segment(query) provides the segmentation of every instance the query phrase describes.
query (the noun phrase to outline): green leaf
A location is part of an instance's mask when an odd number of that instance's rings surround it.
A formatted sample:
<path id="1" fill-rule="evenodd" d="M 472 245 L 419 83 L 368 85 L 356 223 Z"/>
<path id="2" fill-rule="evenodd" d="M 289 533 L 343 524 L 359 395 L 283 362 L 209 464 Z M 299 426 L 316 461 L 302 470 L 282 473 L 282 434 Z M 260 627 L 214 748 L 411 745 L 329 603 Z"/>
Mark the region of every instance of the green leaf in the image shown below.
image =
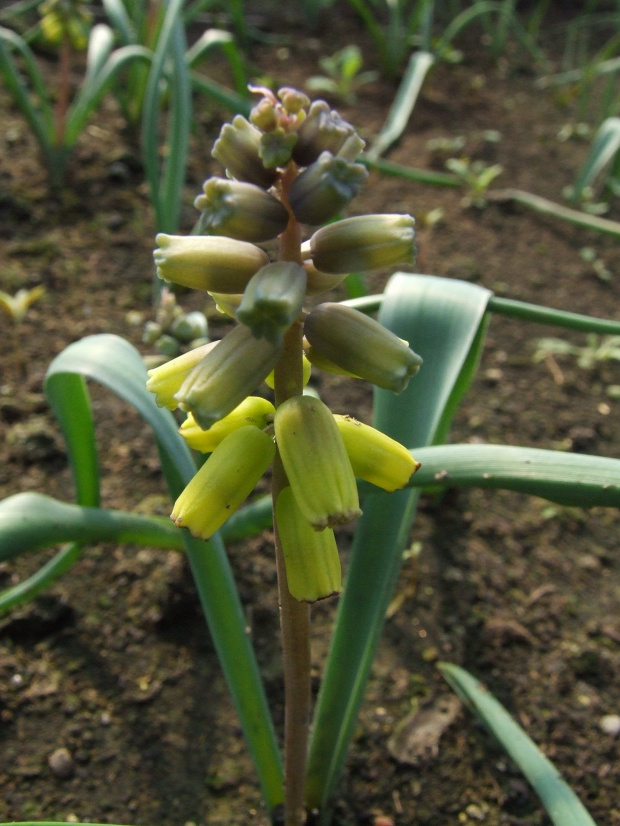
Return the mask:
<path id="1" fill-rule="evenodd" d="M 72 148 L 103 97 L 123 69 L 137 61 L 149 64 L 153 58 L 150 51 L 142 46 L 134 45 L 119 48 L 112 53 L 101 67 L 94 67 L 92 74 L 88 74 L 68 112 L 64 142 L 66 148 Z"/>
<path id="2" fill-rule="evenodd" d="M 28 551 L 70 541 L 79 543 L 114 542 L 120 544 L 135 544 L 180 550 L 184 548 L 182 532 L 167 518 L 65 503 L 45 495 L 31 492 L 26 492 L 9 497 L 0 503 L 0 536 L 2 540 L 0 551 L 0 560 L 5 561 Z"/>
<path id="3" fill-rule="evenodd" d="M 145 94 L 142 125 L 142 138 L 145 169 L 156 217 L 156 231 L 174 233 L 178 228 L 183 186 L 185 182 L 190 125 L 192 121 L 190 77 L 185 57 L 185 36 L 181 14 L 185 0 L 170 0 L 157 43 Z M 161 169 L 158 142 L 160 131 L 160 116 L 163 105 L 161 83 L 167 76 L 170 88 L 170 110 L 166 135 L 166 142 Z"/>
<path id="4" fill-rule="evenodd" d="M 209 629 L 241 722 L 247 743 L 255 764 L 266 804 L 270 810 L 283 801 L 283 785 L 280 755 L 259 671 L 246 629 L 247 623 L 221 538 L 217 534 L 207 544 L 182 531 L 183 539 Z M 176 497 L 195 472 L 195 466 L 189 450 L 177 431 L 177 425 L 170 411 L 157 407 L 153 395 L 146 390 L 146 372 L 139 352 L 123 339 L 113 335 L 103 334 L 88 337 L 72 344 L 55 359 L 49 369 L 46 388 L 51 387 L 56 398 L 63 385 L 62 375 L 74 374 L 91 378 L 108 387 L 123 399 L 133 405 L 154 431 L 160 451 L 166 457 L 162 464 L 165 471 L 174 470 L 166 477 L 172 496 Z M 80 421 L 74 426 L 69 408 L 61 408 L 64 414 L 61 423 L 71 450 L 80 444 Z"/>
<path id="5" fill-rule="evenodd" d="M 435 61 L 432 54 L 423 51 L 419 51 L 412 54 L 406 70 L 389 112 L 384 126 L 366 154 L 369 160 L 377 160 L 402 134 L 406 127 L 416 102 L 423 82 L 429 70 Z"/>
<path id="6" fill-rule="evenodd" d="M 620 460 L 606 457 L 514 446 L 459 444 L 422 447 L 411 451 L 422 466 L 410 481 L 413 486 L 422 488 L 438 485 L 444 487 L 475 487 L 493 489 L 506 489 L 537 496 L 565 506 L 590 507 L 620 507 Z"/>
<path id="7" fill-rule="evenodd" d="M 573 199 L 578 202 L 582 200 L 584 188 L 591 186 L 600 173 L 611 161 L 620 150 L 620 117 L 610 117 L 605 120 L 598 129 L 590 150 L 588 157 L 575 182 L 572 195 Z"/>
<path id="8" fill-rule="evenodd" d="M 542 753 L 536 745 L 485 687 L 464 669 L 449 663 L 440 663 L 438 667 L 447 682 L 470 709 L 474 711 L 517 765 L 535 790 L 550 817 L 556 826 L 596 826 L 594 821 L 576 795 L 563 779 L 555 767 Z"/>
<path id="9" fill-rule="evenodd" d="M 366 497 L 351 551 L 348 570 L 324 677 L 317 704 L 310 751 L 306 792 L 308 805 L 321 811 L 322 823 L 327 824 L 327 807 L 342 771 L 370 668 L 383 627 L 385 614 L 400 571 L 402 556 L 414 518 L 419 492 L 406 490 L 390 494 L 379 492 Z M 464 389 L 471 372 L 471 353 L 475 353 L 490 294 L 486 289 L 464 282 L 419 275 L 397 274 L 390 279 L 378 318 L 425 359 L 422 367 L 407 389 L 398 396 L 380 389 L 375 392 L 375 426 L 409 447 L 427 445 L 433 442 L 440 427 L 445 427 L 444 415 L 450 404 Z"/>

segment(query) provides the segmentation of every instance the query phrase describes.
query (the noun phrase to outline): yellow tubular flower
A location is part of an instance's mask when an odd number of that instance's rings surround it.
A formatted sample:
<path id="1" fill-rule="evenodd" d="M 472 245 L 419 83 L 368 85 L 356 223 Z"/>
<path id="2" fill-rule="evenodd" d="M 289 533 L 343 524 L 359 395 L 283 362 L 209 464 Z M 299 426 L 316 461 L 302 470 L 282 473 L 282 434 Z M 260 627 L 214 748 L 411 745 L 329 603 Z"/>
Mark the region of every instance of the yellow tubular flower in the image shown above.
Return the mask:
<path id="1" fill-rule="evenodd" d="M 174 396 L 190 373 L 219 342 L 212 342 L 189 351 L 174 359 L 148 371 L 148 379 L 146 385 L 147 390 L 156 395 L 156 402 L 159 407 L 165 407 L 173 411 L 179 406 Z"/>
<path id="2" fill-rule="evenodd" d="M 262 430 L 268 425 L 268 417 L 275 413 L 275 409 L 271 402 L 266 399 L 255 396 L 249 396 L 229 414 L 215 423 L 209 430 L 203 430 L 195 421 L 191 413 L 180 427 L 179 432 L 184 438 L 190 448 L 206 453 L 212 452 L 231 432 L 247 425 L 252 425 Z"/>
<path id="3" fill-rule="evenodd" d="M 288 588 L 293 597 L 299 601 L 310 603 L 340 593 L 342 589 L 340 560 L 333 531 L 328 528 L 320 532 L 314 530 L 301 511 L 295 499 L 291 487 L 285 487 L 278 496 L 275 512 L 277 528 L 284 555 Z"/>
<path id="4" fill-rule="evenodd" d="M 355 478 L 344 443 L 332 414 L 324 403 L 312 396 L 296 396 L 282 403 L 275 413 L 275 430 L 277 446 L 289 481 L 299 508 L 315 530 L 319 530 L 346 522 L 361 514 Z"/>
<path id="5" fill-rule="evenodd" d="M 355 476 L 378 486 L 389 492 L 405 487 L 411 476 L 419 469 L 420 465 L 403 445 L 383 433 L 348 416 L 334 414 L 334 418 L 344 442 Z"/>
<path id="6" fill-rule="evenodd" d="M 183 491 L 175 503 L 171 516 L 177 526 L 188 528 L 195 537 L 209 539 L 238 508 L 249 495 L 274 458 L 275 446 L 271 437 L 254 426 L 248 425 L 232 432 L 220 443 Z"/>

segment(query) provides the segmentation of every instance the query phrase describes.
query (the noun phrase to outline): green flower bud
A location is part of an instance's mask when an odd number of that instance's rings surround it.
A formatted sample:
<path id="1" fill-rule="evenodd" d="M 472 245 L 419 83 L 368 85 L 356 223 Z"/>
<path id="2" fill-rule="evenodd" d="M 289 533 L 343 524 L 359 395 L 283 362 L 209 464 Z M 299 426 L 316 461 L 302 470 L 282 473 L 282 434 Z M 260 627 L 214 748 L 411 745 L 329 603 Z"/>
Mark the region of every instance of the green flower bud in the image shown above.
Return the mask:
<path id="1" fill-rule="evenodd" d="M 298 139 L 296 132 L 286 132 L 282 127 L 278 127 L 273 130 L 262 135 L 259 153 L 263 163 L 267 169 L 273 169 L 286 166 L 290 160 L 293 149 Z"/>
<path id="2" fill-rule="evenodd" d="M 236 115 L 231 124 L 224 125 L 213 147 L 212 154 L 227 170 L 231 176 L 238 180 L 250 182 L 267 189 L 275 182 L 277 175 L 276 169 L 266 169 L 260 157 L 261 139 L 262 133 L 241 115 Z"/>
<path id="3" fill-rule="evenodd" d="M 178 404 L 174 396 L 190 373 L 219 342 L 211 342 L 205 346 L 191 350 L 174 359 L 148 371 L 148 379 L 146 385 L 147 390 L 155 394 L 157 406 L 173 410 L 177 408 Z"/>
<path id="4" fill-rule="evenodd" d="M 276 524 L 284 556 L 288 588 L 293 597 L 299 601 L 312 603 L 339 593 L 342 589 L 340 560 L 333 531 L 329 528 L 319 532 L 314 530 L 301 511 L 290 487 L 285 487 L 278 496 L 275 511 Z"/>
<path id="5" fill-rule="evenodd" d="M 353 132 L 345 141 L 337 152 L 337 157 L 353 162 L 359 157 L 365 146 L 365 143 L 357 133 Z"/>
<path id="6" fill-rule="evenodd" d="M 262 267 L 249 282 L 236 315 L 241 322 L 249 327 L 256 338 L 264 338 L 273 343 L 281 343 L 283 333 L 299 316 L 305 296 L 306 282 L 306 272 L 301 266 L 293 262 L 276 262 Z"/>
<path id="7" fill-rule="evenodd" d="M 317 306 L 305 319 L 304 333 L 311 346 L 320 355 L 353 374 L 378 386 L 399 393 L 406 388 L 409 380 L 419 369 L 422 359 L 408 347 L 407 343 L 373 319 L 349 307 L 336 303 L 327 302 Z"/>
<path id="8" fill-rule="evenodd" d="M 186 314 L 182 314 L 175 318 L 170 327 L 170 333 L 178 340 L 186 343 L 198 338 L 205 338 L 208 334 L 208 322 L 203 312 L 195 311 Z"/>
<path id="9" fill-rule="evenodd" d="M 307 116 L 297 130 L 298 140 L 293 150 L 293 158 L 300 166 L 307 166 L 316 160 L 325 149 L 336 156 L 348 137 L 355 133 L 353 126 L 342 119 L 336 111 L 331 111 L 326 101 L 319 100 L 313 102 L 309 108 Z"/>
<path id="10" fill-rule="evenodd" d="M 285 401 L 276 409 L 275 426 L 276 441 L 285 471 L 299 508 L 315 530 L 319 530 L 349 521 L 361 514 L 355 479 L 342 437 L 331 413 L 324 403 L 312 396 L 295 396 Z"/>
<path id="11" fill-rule="evenodd" d="M 344 441 L 355 476 L 378 486 L 389 492 L 405 487 L 413 473 L 419 469 L 420 463 L 415 461 L 408 450 L 400 443 L 381 432 L 350 417 L 335 414 L 334 418 Z"/>
<path id="12" fill-rule="evenodd" d="M 188 528 L 195 537 L 209 539 L 238 508 L 249 495 L 274 458 L 275 446 L 271 437 L 254 426 L 247 426 L 233 431 L 219 444 L 176 500 L 171 516 L 177 526 Z"/>
<path id="13" fill-rule="evenodd" d="M 361 186 L 367 179 L 369 173 L 363 165 L 351 163 L 341 158 L 335 157 L 328 151 L 324 151 L 315 162 L 305 169 L 294 181 L 289 191 L 289 201 L 294 214 L 298 221 L 316 225 L 330 220 L 343 210 L 358 193 Z"/>
<path id="14" fill-rule="evenodd" d="M 324 356 L 314 348 L 311 346 L 307 346 L 305 350 L 305 355 L 311 365 L 321 370 L 335 374 L 359 379 L 360 377 L 354 373 L 339 366 L 329 359 Z"/>
<path id="15" fill-rule="evenodd" d="M 274 367 L 279 357 L 280 347 L 262 339 L 257 341 L 248 327 L 241 325 L 231 331 L 189 374 L 175 396 L 180 408 L 186 412 L 191 413 L 199 426 L 206 430 L 217 421 L 232 412 L 265 378 Z"/>
<path id="16" fill-rule="evenodd" d="M 200 231 L 212 235 L 222 235 L 247 242 L 260 243 L 276 237 L 286 229 L 288 218 L 287 210 L 279 200 L 261 188 L 252 184 L 214 177 L 207 180 L 203 185 L 204 194 L 197 197 L 193 203 L 202 213 L 199 225 Z"/>
<path id="17" fill-rule="evenodd" d="M 263 250 L 248 242 L 223 237 L 205 236 L 173 236 L 160 233 L 156 236 L 156 243 L 160 245 L 154 252 L 154 259 L 159 277 L 165 280 L 191 288 L 224 293 L 242 293 L 251 277 L 263 266 L 269 262 L 269 258 Z"/>
<path id="18" fill-rule="evenodd" d="M 243 400 L 231 413 L 218 421 L 205 431 L 195 421 L 193 415 L 189 414 L 179 430 L 189 447 L 204 453 L 210 453 L 233 431 L 248 425 L 252 425 L 262 430 L 266 427 L 275 412 L 273 404 L 266 399 L 256 396 L 250 396 Z"/>
<path id="19" fill-rule="evenodd" d="M 414 241 L 414 218 L 408 215 L 389 215 L 367 215 L 343 219 L 318 230 L 310 238 L 310 248 L 314 265 L 320 270 L 330 273 L 346 273 L 379 269 L 405 263 L 413 263 L 415 254 Z"/>
<path id="20" fill-rule="evenodd" d="M 142 336 L 142 342 L 151 345 L 162 335 L 163 331 L 162 326 L 154 321 L 150 320 L 145 323 Z"/>
<path id="21" fill-rule="evenodd" d="M 157 350 L 165 356 L 169 358 L 175 358 L 179 353 L 181 348 L 178 340 L 174 337 L 168 334 L 164 334 L 156 340 L 154 344 Z"/>

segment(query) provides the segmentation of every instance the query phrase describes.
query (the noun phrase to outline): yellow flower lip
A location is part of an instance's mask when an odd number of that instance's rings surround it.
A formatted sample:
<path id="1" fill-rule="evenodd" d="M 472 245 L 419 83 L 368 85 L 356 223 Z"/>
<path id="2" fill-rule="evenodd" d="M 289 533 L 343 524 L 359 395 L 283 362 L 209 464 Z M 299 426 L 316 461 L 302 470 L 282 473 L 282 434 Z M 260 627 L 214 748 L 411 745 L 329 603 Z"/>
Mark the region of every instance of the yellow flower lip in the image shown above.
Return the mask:
<path id="1" fill-rule="evenodd" d="M 256 396 L 250 396 L 245 399 L 229 414 L 215 423 L 207 430 L 202 429 L 195 421 L 191 412 L 178 430 L 188 445 L 188 446 L 204 453 L 212 452 L 229 434 L 240 427 L 252 425 L 260 429 L 264 429 L 275 412 L 275 408 L 269 400 Z"/>
<path id="2" fill-rule="evenodd" d="M 218 342 L 212 342 L 189 351 L 176 358 L 148 371 L 148 379 L 146 385 L 147 390 L 155 394 L 157 406 L 173 410 L 178 407 L 178 403 L 174 396 L 190 373 L 205 357 L 215 347 Z"/>
<path id="3" fill-rule="evenodd" d="M 249 495 L 274 458 L 275 446 L 271 437 L 255 426 L 249 425 L 233 431 L 219 444 L 176 500 L 171 516 L 176 526 L 187 528 L 198 538 L 209 539 L 240 506 Z"/>

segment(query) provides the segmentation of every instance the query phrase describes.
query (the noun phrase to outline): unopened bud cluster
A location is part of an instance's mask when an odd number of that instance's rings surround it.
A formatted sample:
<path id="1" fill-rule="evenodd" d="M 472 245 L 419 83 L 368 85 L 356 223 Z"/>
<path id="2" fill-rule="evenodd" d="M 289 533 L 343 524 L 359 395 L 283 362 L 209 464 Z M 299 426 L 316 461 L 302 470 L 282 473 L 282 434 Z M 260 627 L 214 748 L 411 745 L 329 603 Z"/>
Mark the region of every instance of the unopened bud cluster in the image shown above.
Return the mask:
<path id="1" fill-rule="evenodd" d="M 149 372 L 148 389 L 156 394 L 157 404 L 188 413 L 180 431 L 191 447 L 211 455 L 174 505 L 173 520 L 202 538 L 209 538 L 247 497 L 278 451 L 288 482 L 275 501 L 276 526 L 286 562 L 288 587 L 296 599 L 312 601 L 340 591 L 340 567 L 332 528 L 360 515 L 356 476 L 390 491 L 404 487 L 418 466 L 407 449 L 381 433 L 346 416 L 334 416 L 322 401 L 308 395 L 292 395 L 276 407 L 260 395 L 252 395 L 264 381 L 273 388 L 273 371 L 280 362 L 289 328 L 303 324 L 304 352 L 298 354 L 306 383 L 312 366 L 361 378 L 398 393 L 403 390 L 422 362 L 406 343 L 364 314 L 336 303 L 320 304 L 310 311 L 304 310 L 305 298 L 333 290 L 351 271 L 369 271 L 414 261 L 414 220 L 408 215 L 371 215 L 337 220 L 367 178 L 366 168 L 355 160 L 365 145 L 353 127 L 322 101 L 311 103 L 303 93 L 291 88 L 280 89 L 277 95 L 260 88 L 261 97 L 247 119 L 239 114 L 223 127 L 211 153 L 226 169 L 228 178 L 208 178 L 194 204 L 200 212 L 197 234 L 186 237 L 159 234 L 154 258 L 161 279 L 211 293 L 219 308 L 239 323 L 221 342 L 197 349 Z M 260 245 L 279 237 L 303 237 L 303 224 L 310 227 L 307 240 L 293 248 L 282 243 L 280 260 L 274 262 Z"/>
<path id="2" fill-rule="evenodd" d="M 192 311 L 185 313 L 177 303 L 174 293 L 168 290 L 164 289 L 161 294 L 155 320 L 147 321 L 144 327 L 142 339 L 144 343 L 151 345 L 163 356 L 159 360 L 157 356 L 150 360 L 157 363 L 178 356 L 181 352 L 194 349 L 208 343 L 208 324 L 205 314 L 199 311 Z"/>

